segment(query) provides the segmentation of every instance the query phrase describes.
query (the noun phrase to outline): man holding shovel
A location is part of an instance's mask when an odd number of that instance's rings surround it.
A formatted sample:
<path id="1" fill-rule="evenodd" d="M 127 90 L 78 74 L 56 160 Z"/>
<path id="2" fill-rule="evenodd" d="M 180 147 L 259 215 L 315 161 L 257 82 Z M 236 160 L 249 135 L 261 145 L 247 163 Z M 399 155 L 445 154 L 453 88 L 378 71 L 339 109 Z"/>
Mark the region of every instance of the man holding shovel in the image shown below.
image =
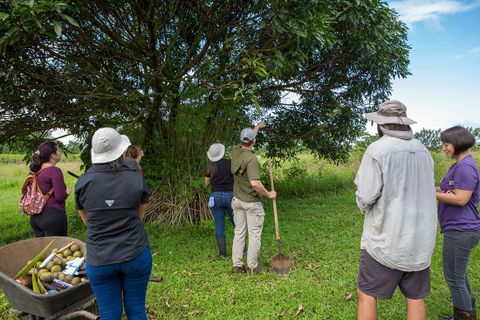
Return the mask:
<path id="1" fill-rule="evenodd" d="M 233 273 L 241 273 L 243 270 L 243 255 L 247 230 L 249 240 L 247 256 L 247 272 L 260 273 L 261 269 L 258 265 L 258 260 L 261 243 L 261 237 L 265 214 L 261 200 L 262 196 L 271 199 L 276 199 L 276 191 L 269 191 L 265 188 L 260 179 L 260 166 L 257 158 L 252 150 L 256 142 L 256 134 L 258 129 L 264 126 L 263 120 L 255 129 L 247 128 L 243 129 L 240 136 L 241 146 L 232 152 L 231 169 L 234 180 L 234 197 L 232 201 L 232 208 L 234 212 L 235 232 L 232 251 Z"/>
<path id="2" fill-rule="evenodd" d="M 391 100 L 380 105 L 379 111 L 366 114 L 367 119 L 377 123 L 380 139 L 368 146 L 355 179 L 357 205 L 365 215 L 361 246 L 361 253 L 357 291 L 358 295 L 358 320 L 377 320 L 377 299 L 390 299 L 398 285 L 406 300 L 408 320 L 416 319 L 421 320 L 426 319 L 426 311 L 424 299 L 430 292 L 430 279 L 429 266 L 435 243 L 436 229 L 436 208 L 433 166 L 433 161 L 428 151 L 418 140 L 414 139 L 409 125 L 416 122 L 407 117 L 405 105 L 399 101 Z"/>

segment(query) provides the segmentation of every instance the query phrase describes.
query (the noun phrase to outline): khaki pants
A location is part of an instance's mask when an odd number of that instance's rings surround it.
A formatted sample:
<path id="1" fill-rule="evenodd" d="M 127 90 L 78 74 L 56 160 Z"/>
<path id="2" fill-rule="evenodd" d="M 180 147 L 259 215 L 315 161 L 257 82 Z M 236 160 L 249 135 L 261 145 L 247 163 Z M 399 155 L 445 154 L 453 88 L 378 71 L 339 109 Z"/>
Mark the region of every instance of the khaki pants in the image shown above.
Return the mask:
<path id="1" fill-rule="evenodd" d="M 244 202 L 235 197 L 232 199 L 232 208 L 234 212 L 235 232 L 233 242 L 232 255 L 233 267 L 242 267 L 243 263 L 242 259 L 243 255 L 247 230 L 249 239 L 247 257 L 247 266 L 252 269 L 256 268 L 258 265 L 259 252 L 261 244 L 261 237 L 263 226 L 265 213 L 261 202 L 254 202 L 252 203 Z"/>

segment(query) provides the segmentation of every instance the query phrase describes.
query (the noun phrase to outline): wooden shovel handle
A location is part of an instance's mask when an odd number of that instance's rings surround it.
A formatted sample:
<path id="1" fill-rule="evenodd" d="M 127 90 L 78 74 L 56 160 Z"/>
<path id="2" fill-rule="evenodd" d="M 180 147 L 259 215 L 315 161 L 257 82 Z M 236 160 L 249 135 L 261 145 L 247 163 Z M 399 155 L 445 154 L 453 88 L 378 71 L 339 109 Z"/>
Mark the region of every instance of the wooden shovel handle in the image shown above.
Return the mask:
<path id="1" fill-rule="evenodd" d="M 279 226 L 278 219 L 276 203 L 276 199 L 274 199 L 272 200 L 272 204 L 274 215 L 274 219 L 276 235 L 276 239 L 277 241 L 280 240 Z M 270 159 L 268 163 L 269 169 L 270 182 L 271 190 L 274 191 L 274 184 L 272 170 L 272 164 Z"/>

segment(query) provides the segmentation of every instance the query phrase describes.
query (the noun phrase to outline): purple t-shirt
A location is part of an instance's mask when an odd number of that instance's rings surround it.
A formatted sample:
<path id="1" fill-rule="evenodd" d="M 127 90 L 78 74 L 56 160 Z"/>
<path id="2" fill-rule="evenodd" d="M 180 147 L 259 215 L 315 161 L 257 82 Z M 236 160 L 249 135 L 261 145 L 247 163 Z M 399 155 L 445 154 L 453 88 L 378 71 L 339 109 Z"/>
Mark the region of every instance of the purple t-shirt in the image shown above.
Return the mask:
<path id="1" fill-rule="evenodd" d="M 440 226 L 442 232 L 451 231 L 471 231 L 480 229 L 480 217 L 477 211 L 477 207 L 479 204 L 479 173 L 477 164 L 470 154 L 458 162 L 452 165 L 445 176 L 440 183 L 440 187 L 443 192 L 456 189 L 467 190 L 473 191 L 472 195 L 468 203 L 464 206 L 457 206 L 441 202 L 438 203 L 438 210 Z"/>
<path id="2" fill-rule="evenodd" d="M 61 169 L 55 166 L 51 166 L 44 169 L 39 172 L 37 176 L 37 180 L 39 184 L 40 189 L 43 194 L 47 194 L 53 186 L 54 191 L 46 202 L 46 206 L 56 208 L 62 211 L 65 211 L 65 201 L 68 196 L 66 191 L 66 187 Z"/>

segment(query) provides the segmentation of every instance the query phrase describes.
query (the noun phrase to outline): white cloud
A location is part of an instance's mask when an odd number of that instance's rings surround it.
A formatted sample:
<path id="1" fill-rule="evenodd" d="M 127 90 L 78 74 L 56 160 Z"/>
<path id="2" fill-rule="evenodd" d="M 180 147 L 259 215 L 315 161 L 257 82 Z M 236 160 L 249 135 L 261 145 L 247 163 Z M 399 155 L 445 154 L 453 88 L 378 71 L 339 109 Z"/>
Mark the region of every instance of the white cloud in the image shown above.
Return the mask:
<path id="1" fill-rule="evenodd" d="M 480 46 L 476 46 L 478 47 L 475 47 L 469 50 L 469 54 L 470 53 L 477 55 L 480 55 Z"/>
<path id="2" fill-rule="evenodd" d="M 394 1 L 390 3 L 391 7 L 395 9 L 399 13 L 401 20 L 405 22 L 410 27 L 417 22 L 422 22 L 433 25 L 434 27 L 441 28 L 440 20 L 442 16 L 464 12 L 472 10 L 480 6 L 480 0 L 471 1 L 451 0 L 405 0 L 403 1 Z"/>

